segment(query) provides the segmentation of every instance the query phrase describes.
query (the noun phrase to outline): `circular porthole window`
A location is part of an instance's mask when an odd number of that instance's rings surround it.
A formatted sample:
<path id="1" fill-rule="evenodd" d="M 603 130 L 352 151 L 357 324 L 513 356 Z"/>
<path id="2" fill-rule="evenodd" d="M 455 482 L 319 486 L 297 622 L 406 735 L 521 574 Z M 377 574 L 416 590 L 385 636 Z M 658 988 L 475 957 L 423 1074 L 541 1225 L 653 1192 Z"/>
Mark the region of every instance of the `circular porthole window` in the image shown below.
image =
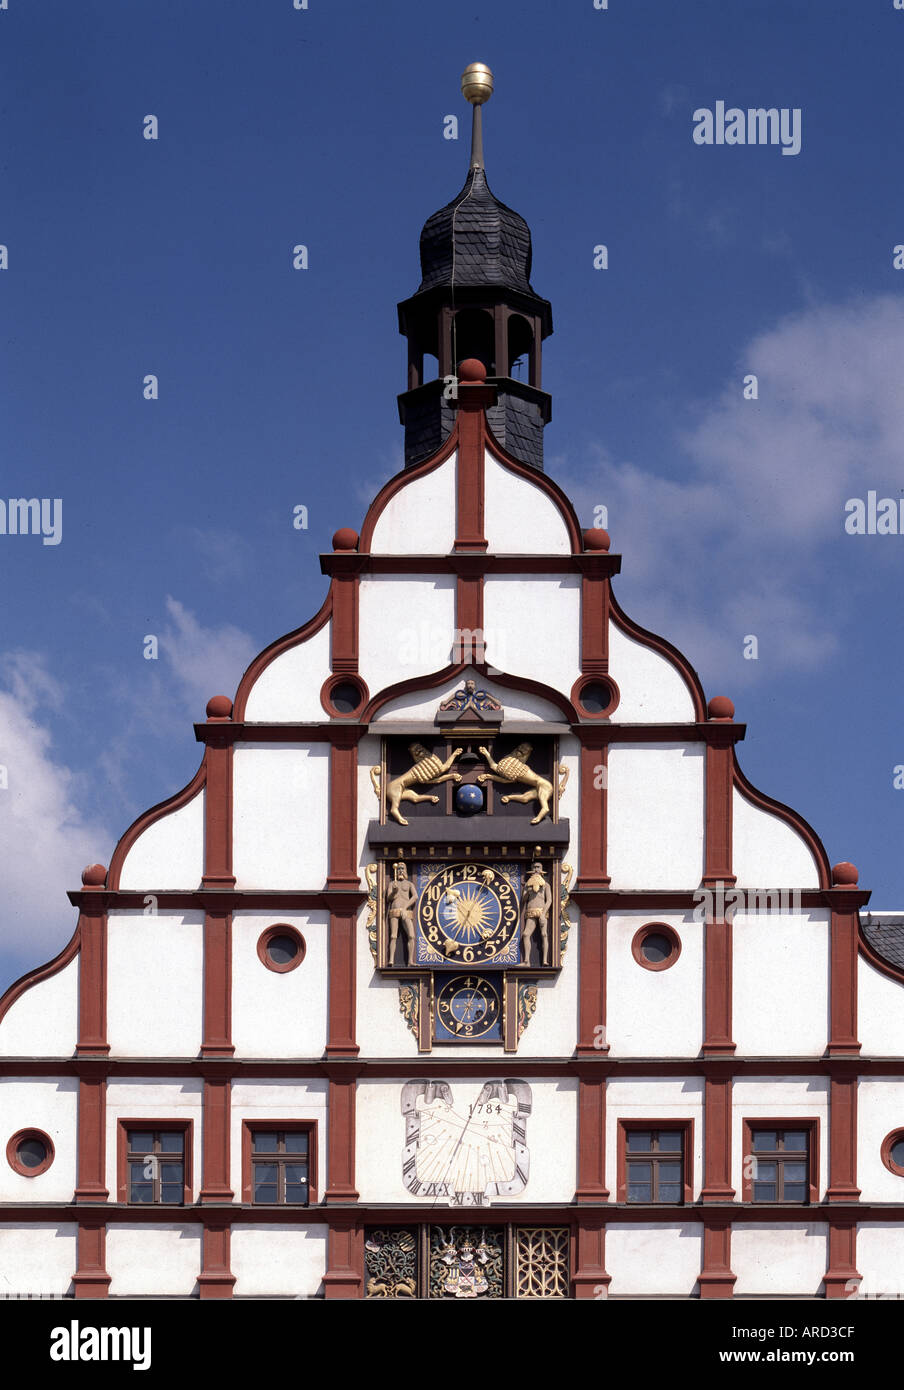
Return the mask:
<path id="1" fill-rule="evenodd" d="M 904 1177 L 904 1129 L 896 1129 L 886 1136 L 881 1149 L 881 1155 L 884 1165 L 894 1174 Z"/>
<path id="2" fill-rule="evenodd" d="M 286 924 L 276 924 L 265 931 L 259 939 L 257 949 L 260 960 L 267 968 L 278 973 L 286 973 L 298 967 L 304 958 L 306 946 L 303 936 L 293 927 Z"/>
<path id="3" fill-rule="evenodd" d="M 368 692 L 362 681 L 346 675 L 339 675 L 328 678 L 321 690 L 321 702 L 325 711 L 332 717 L 348 717 L 358 713 L 368 699 Z"/>
<path id="4" fill-rule="evenodd" d="M 583 718 L 600 719 L 610 716 L 619 704 L 620 693 L 614 681 L 608 676 L 586 676 L 579 679 L 572 689 L 572 699 Z"/>
<path id="5" fill-rule="evenodd" d="M 648 923 L 635 934 L 632 943 L 632 953 L 636 962 L 646 969 L 657 971 L 666 969 L 673 965 L 680 955 L 681 945 L 680 939 L 674 929 L 662 923 Z"/>
<path id="6" fill-rule="evenodd" d="M 35 1177 L 46 1171 L 52 1164 L 54 1157 L 54 1148 L 50 1137 L 42 1131 L 35 1129 L 24 1129 L 13 1135 L 7 1144 L 7 1159 L 11 1167 L 22 1176 Z"/>

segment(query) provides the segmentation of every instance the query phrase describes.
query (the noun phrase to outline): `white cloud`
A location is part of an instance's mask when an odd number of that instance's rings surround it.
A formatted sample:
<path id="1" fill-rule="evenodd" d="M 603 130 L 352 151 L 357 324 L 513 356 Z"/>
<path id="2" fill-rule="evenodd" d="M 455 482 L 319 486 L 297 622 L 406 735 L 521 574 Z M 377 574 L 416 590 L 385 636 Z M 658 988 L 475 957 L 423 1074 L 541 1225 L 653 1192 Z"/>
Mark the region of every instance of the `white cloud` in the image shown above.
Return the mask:
<path id="1" fill-rule="evenodd" d="M 234 696 L 240 678 L 257 651 L 256 645 L 248 634 L 230 624 L 207 628 L 177 599 L 167 595 L 165 606 L 169 619 L 160 636 L 160 649 L 175 680 L 177 689 L 195 720 L 204 719 L 207 700 L 216 693 Z"/>
<path id="2" fill-rule="evenodd" d="M 0 791 L 0 860 L 3 864 L 0 934 L 4 955 L 22 970 L 41 964 L 61 948 L 73 932 L 78 917 L 66 898 L 66 890 L 80 886 L 81 869 L 109 853 L 114 839 L 108 828 L 85 818 L 78 808 L 80 780 L 53 752 L 51 732 L 41 720 L 41 710 L 59 710 L 64 694 L 38 653 L 17 651 L 3 660 L 3 676 L 7 688 L 0 690 L 0 761 L 6 769 L 7 788 Z"/>
<path id="3" fill-rule="evenodd" d="M 717 398 L 697 405 L 693 423 L 663 445 L 679 458 L 666 478 L 660 459 L 644 464 L 616 460 L 599 448 L 593 478 L 561 479 L 587 525 L 597 504 L 607 505 L 614 550 L 624 554 L 625 580 L 616 580 L 616 592 L 630 591 L 632 616 L 675 641 L 700 668 L 738 684 L 778 670 L 814 670 L 839 649 L 839 618 L 847 619 L 844 585 L 827 592 L 823 579 L 829 563 L 843 553 L 848 582 L 868 583 L 862 542 L 844 535 L 844 501 L 876 488 L 880 495 L 899 496 L 904 443 L 904 398 L 898 379 L 904 344 L 904 302 L 884 295 L 861 303 L 808 308 L 755 338 L 727 370 L 730 381 Z M 890 549 L 904 539 L 879 540 L 868 561 L 880 570 L 898 558 Z M 761 661 L 743 661 L 740 653 L 747 633 L 759 636 Z M 741 379 L 750 372 L 758 376 L 758 400 L 744 400 Z"/>

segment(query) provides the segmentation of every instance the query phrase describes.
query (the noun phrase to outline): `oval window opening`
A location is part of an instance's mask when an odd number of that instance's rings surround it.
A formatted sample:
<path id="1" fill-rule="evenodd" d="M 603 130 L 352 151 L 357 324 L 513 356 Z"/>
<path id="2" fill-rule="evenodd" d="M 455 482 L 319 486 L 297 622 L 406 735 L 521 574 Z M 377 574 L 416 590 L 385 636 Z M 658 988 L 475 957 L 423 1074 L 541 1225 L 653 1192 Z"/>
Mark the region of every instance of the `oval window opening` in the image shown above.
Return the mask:
<path id="1" fill-rule="evenodd" d="M 271 937 L 266 946 L 266 952 L 272 962 L 277 965 L 285 965 L 290 963 L 297 957 L 300 948 L 296 940 L 286 935 L 278 935 Z"/>
<path id="2" fill-rule="evenodd" d="M 657 933 L 650 933 L 644 939 L 641 946 L 641 952 L 645 959 L 652 964 L 658 964 L 669 958 L 673 950 L 671 942 L 664 935 Z"/>
<path id="3" fill-rule="evenodd" d="M 333 687 L 329 694 L 330 701 L 336 710 L 342 713 L 352 713 L 359 707 L 362 698 L 360 689 L 351 682 L 341 682 Z"/>
<path id="4" fill-rule="evenodd" d="M 43 1141 L 37 1138 L 28 1138 L 19 1142 L 16 1151 L 16 1156 L 24 1168 L 33 1169 L 40 1167 L 47 1159 L 47 1148 Z"/>

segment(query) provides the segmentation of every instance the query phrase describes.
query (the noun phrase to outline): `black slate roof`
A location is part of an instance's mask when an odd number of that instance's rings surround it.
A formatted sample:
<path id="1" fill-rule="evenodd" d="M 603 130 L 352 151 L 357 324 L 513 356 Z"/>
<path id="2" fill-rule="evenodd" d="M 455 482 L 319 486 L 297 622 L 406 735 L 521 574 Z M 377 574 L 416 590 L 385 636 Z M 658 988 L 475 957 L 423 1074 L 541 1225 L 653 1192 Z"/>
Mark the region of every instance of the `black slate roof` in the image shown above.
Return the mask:
<path id="1" fill-rule="evenodd" d="M 524 219 L 497 199 L 489 189 L 484 169 L 472 168 L 462 189 L 455 199 L 428 219 L 421 233 L 420 244 L 422 280 L 417 293 L 452 284 L 453 262 L 453 220 L 454 224 L 454 278 L 456 287 L 491 285 L 500 286 L 533 294 L 529 281 L 532 256 L 530 231 Z"/>
<path id="2" fill-rule="evenodd" d="M 861 928 L 866 941 L 875 953 L 895 967 L 904 970 L 904 917 L 898 914 L 893 917 L 884 917 L 871 914 L 866 914 L 861 917 Z"/>

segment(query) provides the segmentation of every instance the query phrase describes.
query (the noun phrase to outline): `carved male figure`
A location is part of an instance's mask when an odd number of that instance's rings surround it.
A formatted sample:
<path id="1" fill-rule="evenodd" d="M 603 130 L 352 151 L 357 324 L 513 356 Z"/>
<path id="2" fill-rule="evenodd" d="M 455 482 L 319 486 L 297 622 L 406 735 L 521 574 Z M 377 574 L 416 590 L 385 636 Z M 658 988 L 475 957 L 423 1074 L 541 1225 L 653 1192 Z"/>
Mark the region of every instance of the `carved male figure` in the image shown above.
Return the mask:
<path id="1" fill-rule="evenodd" d="M 417 899 L 416 888 L 408 877 L 405 863 L 396 863 L 394 867 L 394 878 L 386 890 L 386 900 L 389 935 L 388 960 L 391 965 L 395 963 L 396 944 L 401 926 L 404 945 L 405 965 L 414 964 L 415 937 L 413 916 Z"/>
<path id="2" fill-rule="evenodd" d="M 550 963 L 548 923 L 549 914 L 552 903 L 552 894 L 540 863 L 534 862 L 522 889 L 521 910 L 521 939 L 524 962 L 528 963 L 530 959 L 531 944 L 535 933 L 539 930 L 541 964 L 547 967 Z"/>

